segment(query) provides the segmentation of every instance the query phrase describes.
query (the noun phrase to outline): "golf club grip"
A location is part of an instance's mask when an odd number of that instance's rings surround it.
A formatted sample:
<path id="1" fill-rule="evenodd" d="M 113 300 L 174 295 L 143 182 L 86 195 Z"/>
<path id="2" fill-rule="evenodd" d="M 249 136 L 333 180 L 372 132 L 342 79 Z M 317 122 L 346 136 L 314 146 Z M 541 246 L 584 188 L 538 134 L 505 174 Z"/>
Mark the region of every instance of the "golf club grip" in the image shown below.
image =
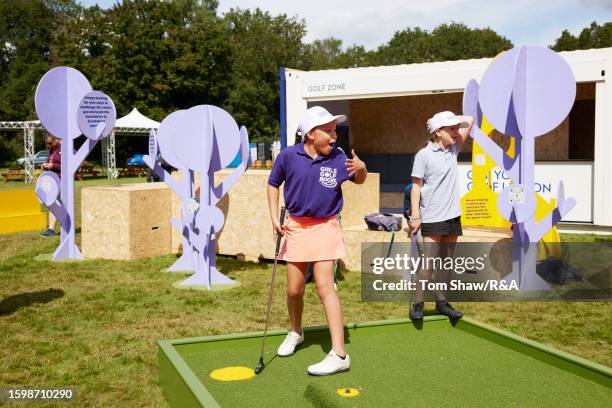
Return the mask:
<path id="1" fill-rule="evenodd" d="M 282 236 L 283 235 L 278 234 L 277 237 L 275 253 L 275 257 L 277 257 L 279 253 Z M 285 207 L 281 207 L 279 221 L 281 228 L 285 219 L 286 210 Z"/>

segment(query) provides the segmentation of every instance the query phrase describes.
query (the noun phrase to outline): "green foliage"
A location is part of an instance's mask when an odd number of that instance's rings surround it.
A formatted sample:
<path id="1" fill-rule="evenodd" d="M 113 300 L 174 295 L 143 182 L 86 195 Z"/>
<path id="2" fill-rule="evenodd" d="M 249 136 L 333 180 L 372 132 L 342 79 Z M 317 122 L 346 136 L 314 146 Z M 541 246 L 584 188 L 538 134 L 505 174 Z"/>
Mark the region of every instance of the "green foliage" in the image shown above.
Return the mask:
<path id="1" fill-rule="evenodd" d="M 375 59 L 377 65 L 394 65 L 430 61 L 430 36 L 427 32 L 417 27 L 413 29 L 408 27 L 404 30 L 396 32 L 388 43 L 379 47 Z"/>
<path id="2" fill-rule="evenodd" d="M 0 136 L 0 154 L 2 165 L 8 167 L 13 167 L 15 163 L 13 163 L 15 158 L 22 157 L 24 153 L 23 138 L 21 137 L 14 137 L 14 133 L 8 133 Z"/>
<path id="3" fill-rule="evenodd" d="M 331 37 L 323 40 L 316 40 L 309 44 L 304 44 L 301 59 L 302 57 L 302 61 L 298 68 L 306 70 L 315 70 L 349 68 L 367 66 L 370 58 L 372 58 L 373 52 L 367 52 L 363 46 L 354 44 L 344 50 L 342 44 L 342 40 Z"/>
<path id="4" fill-rule="evenodd" d="M 229 96 L 224 106 L 231 112 L 238 123 L 248 128 L 250 141 L 272 141 L 280 138 L 279 115 L 280 109 L 278 95 L 279 84 L 278 71 L 281 66 L 296 67 L 300 60 L 301 41 L 305 33 L 305 22 L 283 15 L 273 16 L 259 9 L 254 11 L 237 9 L 233 9 L 224 15 L 224 21 L 229 37 L 232 54 L 232 63 L 229 67 Z"/>
<path id="5" fill-rule="evenodd" d="M 458 60 L 492 57 L 505 50 L 512 48 L 512 43 L 504 37 L 500 36 L 489 28 L 479 29 L 472 29 L 461 23 L 453 23 L 439 25 L 430 33 L 417 27 L 413 29 L 409 28 L 396 32 L 388 43 L 378 48 L 377 54 L 374 58 L 378 65 L 389 65 Z"/>
<path id="6" fill-rule="evenodd" d="M 222 25 L 209 8 L 195 1 L 172 2 L 131 0 L 116 6 L 106 13 L 103 25 L 110 28 L 104 43 L 94 42 L 103 51 L 86 72 L 95 88 L 102 89 L 112 97 L 120 114 L 127 114 L 134 106 L 144 114 L 158 120 L 175 110 L 203 103 L 220 104 L 226 99 L 227 79 L 223 66 L 228 64 L 229 48 Z"/>
<path id="7" fill-rule="evenodd" d="M 556 39 L 554 44 L 551 48 L 557 52 L 562 51 L 580 50 L 598 48 L 612 47 L 612 22 L 607 22 L 602 25 L 598 25 L 594 20 L 590 26 L 583 29 L 578 37 L 573 36 L 568 30 L 564 30 L 559 38 Z"/>
<path id="8" fill-rule="evenodd" d="M 51 8 L 47 7 L 47 2 L 40 0 L 7 0 L 0 2 L 0 114 L 3 120 L 22 120 L 26 118 L 33 118 L 33 94 L 37 83 L 40 78 L 49 67 L 49 48 L 55 24 L 55 17 Z"/>

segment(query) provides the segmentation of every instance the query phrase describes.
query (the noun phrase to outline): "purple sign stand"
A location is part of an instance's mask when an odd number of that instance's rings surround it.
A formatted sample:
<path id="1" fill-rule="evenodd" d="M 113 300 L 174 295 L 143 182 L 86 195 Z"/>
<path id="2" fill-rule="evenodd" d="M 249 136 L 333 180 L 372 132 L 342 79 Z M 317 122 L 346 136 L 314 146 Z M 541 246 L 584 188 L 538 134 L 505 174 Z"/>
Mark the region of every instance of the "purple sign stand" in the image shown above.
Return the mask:
<path id="1" fill-rule="evenodd" d="M 190 267 L 192 259 L 195 266 L 195 274 L 178 284 L 178 287 L 215 289 L 235 285 L 233 281 L 221 273 L 216 267 L 216 235 L 221 229 L 224 223 L 224 215 L 216 206 L 217 204 L 249 166 L 250 157 L 247 130 L 243 127 L 239 129 L 235 121 L 229 113 L 215 106 L 209 105 L 199 105 L 189 109 L 175 112 L 167 116 L 162 122 L 158 132 L 150 141 L 150 153 L 144 160 L 182 199 L 182 221 L 172 219 L 173 225 L 183 232 L 183 256 L 176 261 Z M 152 159 L 157 155 L 157 145 L 163 159 L 171 165 L 183 170 L 183 174 L 189 174 L 184 184 L 180 185 Z M 214 173 L 228 166 L 239 151 L 241 155 L 241 163 L 227 179 L 216 187 L 214 184 Z M 200 194 L 199 201 L 193 196 L 193 182 L 196 171 L 200 176 Z"/>
<path id="2" fill-rule="evenodd" d="M 512 183 L 499 194 L 497 204 L 501 215 L 514 224 L 513 233 L 513 271 L 506 279 L 506 283 L 518 282 L 521 292 L 532 290 L 550 290 L 550 286 L 536 274 L 537 246 L 538 241 L 576 205 L 574 198 L 565 199 L 562 181 L 558 187 L 557 207 L 540 221 L 535 220 L 536 200 L 534 189 L 535 139 L 557 127 L 567 116 L 573 105 L 576 91 L 575 80 L 568 64 L 552 50 L 543 47 L 525 46 L 507 51 L 492 61 L 484 74 L 480 86 L 474 79 L 468 83 L 464 92 L 463 113 L 474 117 L 478 126 L 473 127 L 470 135 L 511 179 Z M 498 131 L 516 139 L 514 157 L 510 157 L 496 144 L 480 130 L 483 114 Z"/>
<path id="3" fill-rule="evenodd" d="M 176 193 L 183 203 L 194 199 L 194 191 L 195 176 L 194 171 L 186 168 L 177 158 L 171 148 L 174 130 L 179 130 L 183 123 L 180 118 L 185 111 L 181 110 L 168 115 L 160 125 L 158 131 L 152 130 L 149 137 L 149 154 L 142 157 L 146 165 L 152 169 L 154 173 Z M 181 207 L 181 220 L 171 219 L 172 225 L 181 232 L 183 249 L 182 254 L 173 265 L 168 268 L 167 272 L 195 272 L 195 261 L 192 246 L 188 239 L 189 215 L 185 211 L 184 203 Z M 181 170 L 182 178 L 180 183 L 160 165 L 157 159 L 159 153 L 168 164 L 177 169 Z M 192 204 L 189 208 L 196 211 Z"/>
<path id="4" fill-rule="evenodd" d="M 79 71 L 68 67 L 58 67 L 50 70 L 41 79 L 35 92 L 35 106 L 38 117 L 44 128 L 54 136 L 62 140 L 61 153 L 61 178 L 52 172 L 43 172 L 36 183 L 35 192 L 42 203 L 48 207 L 61 223 L 61 237 L 60 244 L 53 255 L 52 260 L 74 259 L 79 260 L 83 259 L 75 241 L 74 210 L 74 174 L 82 162 L 93 149 L 98 141 L 107 136 L 113 129 L 116 118 L 115 106 L 109 97 L 98 91 L 93 91 L 89 82 Z M 75 153 L 73 140 L 82 134 L 87 137 L 87 141 Z"/>

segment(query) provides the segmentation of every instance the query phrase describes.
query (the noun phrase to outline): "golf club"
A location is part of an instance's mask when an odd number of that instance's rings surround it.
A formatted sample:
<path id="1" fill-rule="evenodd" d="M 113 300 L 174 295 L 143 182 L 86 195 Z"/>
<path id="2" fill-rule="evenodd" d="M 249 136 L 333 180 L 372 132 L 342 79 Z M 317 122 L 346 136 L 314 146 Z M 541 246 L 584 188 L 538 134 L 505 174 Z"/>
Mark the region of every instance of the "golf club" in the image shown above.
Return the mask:
<path id="1" fill-rule="evenodd" d="M 417 242 L 417 233 L 413 234 L 411 230 L 410 232 L 411 238 L 411 258 L 418 258 L 419 254 L 418 255 Z M 415 280 L 417 271 L 410 271 L 409 276 L 410 274 L 410 283 L 411 283 Z M 409 305 L 413 304 L 412 303 L 412 290 L 408 290 L 409 298 Z"/>
<path id="2" fill-rule="evenodd" d="M 260 354 L 259 361 L 254 371 L 257 375 L 265 368 L 264 357 L 263 359 L 264 353 L 265 343 L 266 337 L 272 298 L 272 293 L 275 279 L 275 275 L 280 247 L 282 236 L 283 235 L 277 234 L 277 238 L 276 245 L 275 254 L 272 273 L 267 306 L 264 330 Z M 282 227 L 285 218 L 285 214 L 286 210 L 285 207 L 281 207 L 280 216 L 280 223 Z"/>

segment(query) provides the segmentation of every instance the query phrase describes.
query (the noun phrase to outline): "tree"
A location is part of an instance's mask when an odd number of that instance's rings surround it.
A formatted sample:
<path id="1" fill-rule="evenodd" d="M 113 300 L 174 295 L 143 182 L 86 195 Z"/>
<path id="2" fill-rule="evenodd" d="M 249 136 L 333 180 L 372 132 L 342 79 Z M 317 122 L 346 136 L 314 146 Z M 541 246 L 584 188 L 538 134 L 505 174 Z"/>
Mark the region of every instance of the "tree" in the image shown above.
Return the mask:
<path id="1" fill-rule="evenodd" d="M 555 44 L 551 48 L 557 52 L 562 51 L 566 51 L 579 49 L 578 39 L 574 36 L 566 29 L 562 33 L 560 37 L 555 40 Z"/>
<path id="2" fill-rule="evenodd" d="M 302 51 L 301 62 L 296 68 L 307 70 L 337 69 L 344 68 L 352 68 L 367 65 L 368 57 L 368 53 L 363 46 L 355 44 L 343 51 L 342 40 L 331 37 L 323 40 L 316 40 L 309 44 L 304 45 Z"/>
<path id="3" fill-rule="evenodd" d="M 450 24 L 443 24 L 437 27 L 433 30 L 431 35 L 432 51 L 432 57 L 434 61 L 442 61 L 467 59 L 493 57 L 500 53 L 513 47 L 512 43 L 504 37 L 500 36 L 492 30 L 488 28 L 480 29 L 472 29 L 461 23 L 452 23 Z"/>
<path id="4" fill-rule="evenodd" d="M 378 48 L 377 55 L 373 58 L 379 65 L 389 65 L 458 60 L 477 58 L 494 57 L 500 52 L 512 48 L 512 43 L 489 28 L 479 29 L 481 28 L 472 29 L 461 23 L 440 24 L 430 33 L 418 27 L 413 29 L 409 28 L 396 32 L 388 43 Z"/>
<path id="5" fill-rule="evenodd" d="M 551 48 L 556 51 L 569 51 L 573 50 L 612 47 L 612 22 L 607 22 L 602 25 L 598 25 L 594 20 L 590 26 L 583 29 L 578 37 L 573 36 L 568 30 L 564 30 L 559 38 L 556 39 L 554 44 Z"/>
<path id="6" fill-rule="evenodd" d="M 259 9 L 254 11 L 233 9 L 224 15 L 224 21 L 229 37 L 232 53 L 231 66 L 226 67 L 230 82 L 229 96 L 224 106 L 229 110 L 240 125 L 248 127 L 250 140 L 255 141 L 270 141 L 278 139 L 280 130 L 279 121 L 280 108 L 279 103 L 279 84 L 278 71 L 280 67 L 299 67 L 302 42 L 305 31 L 304 22 L 284 15 L 273 16 Z"/>
<path id="7" fill-rule="evenodd" d="M 373 58 L 377 65 L 392 65 L 416 63 L 426 62 L 431 60 L 430 41 L 430 36 L 427 32 L 418 27 L 412 29 L 408 27 L 404 30 L 396 32 L 388 43 L 379 47 L 376 54 Z"/>
<path id="8" fill-rule="evenodd" d="M 50 6 L 51 2 L 40 0 L 7 0 L 0 2 L 0 115 L 3 120 L 21 120 L 34 118 L 33 94 L 39 79 L 49 67 L 49 46 L 55 26 L 55 18 L 54 11 Z"/>
<path id="9" fill-rule="evenodd" d="M 221 23 L 213 13 L 211 2 L 188 1 L 171 2 L 136 0 L 126 0 L 121 4 L 117 4 L 106 13 L 107 23 L 110 29 L 105 41 L 107 45 L 99 59 L 91 61 L 90 73 L 93 84 L 110 95 L 116 103 L 118 111 L 125 115 L 135 106 L 144 114 L 160 120 L 174 110 L 186 108 L 199 104 L 221 104 L 226 98 L 226 73 L 230 52 L 226 34 Z"/>

